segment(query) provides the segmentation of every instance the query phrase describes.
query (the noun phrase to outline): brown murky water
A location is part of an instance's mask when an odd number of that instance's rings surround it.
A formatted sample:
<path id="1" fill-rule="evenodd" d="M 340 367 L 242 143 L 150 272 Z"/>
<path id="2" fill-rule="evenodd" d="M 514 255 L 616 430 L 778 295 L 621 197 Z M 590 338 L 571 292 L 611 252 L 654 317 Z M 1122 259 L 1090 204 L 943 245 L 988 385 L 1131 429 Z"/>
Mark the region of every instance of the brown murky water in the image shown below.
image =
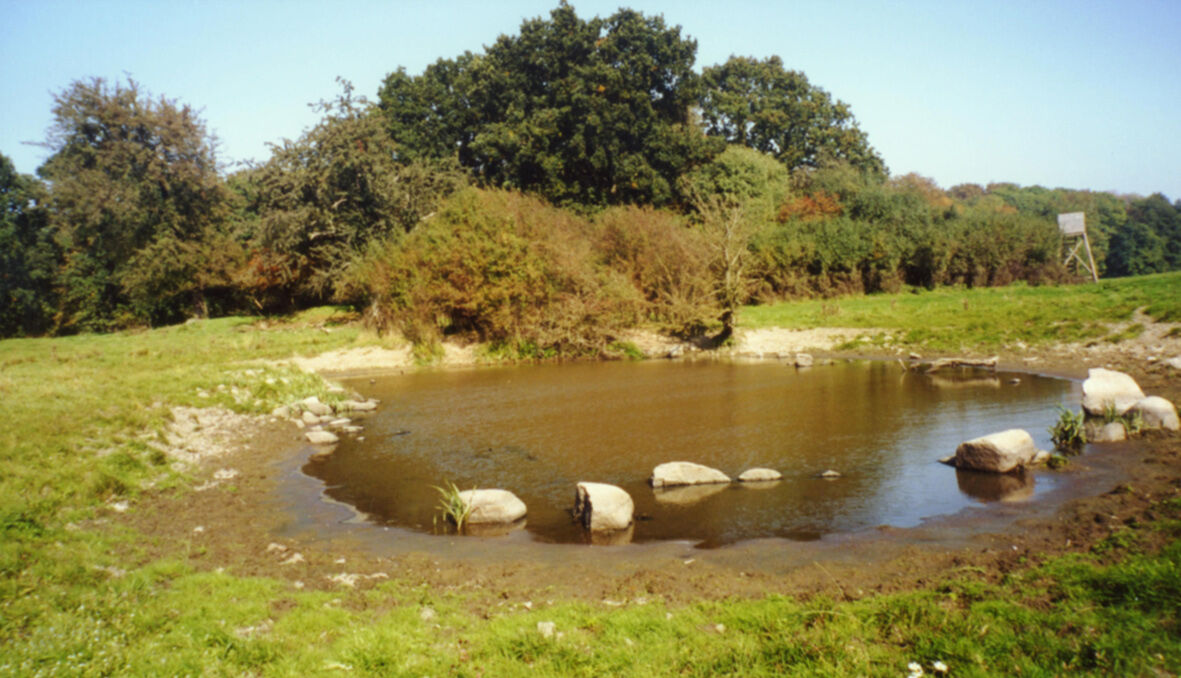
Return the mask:
<path id="1" fill-rule="evenodd" d="M 1026 500 L 1054 488 L 1055 475 L 994 476 L 957 471 L 936 461 L 964 440 L 1008 428 L 1026 428 L 1041 448 L 1049 449 L 1047 427 L 1057 418 L 1056 405 L 1077 406 L 1080 395 L 1077 383 L 1023 374 L 950 373 L 933 376 L 903 372 L 892 362 L 847 362 L 800 371 L 777 364 L 646 362 L 513 367 L 416 373 L 355 382 L 351 386 L 383 401 L 379 412 L 365 422 L 364 441 L 344 440 L 327 461 L 307 464 L 303 471 L 323 481 L 327 498 L 353 506 L 375 523 L 431 533 L 438 502 L 437 485 L 511 489 L 529 506 L 525 530 L 541 542 L 578 542 L 590 539 L 569 517 L 577 481 L 618 484 L 634 497 L 638 521 L 623 541 L 685 540 L 708 547 L 767 536 L 807 540 L 884 525 L 907 527 L 981 503 Z M 754 465 L 779 469 L 785 478 L 775 484 L 706 486 L 655 492 L 645 483 L 655 465 L 676 460 L 700 462 L 735 476 Z M 829 468 L 844 477 L 828 481 L 814 476 Z"/>

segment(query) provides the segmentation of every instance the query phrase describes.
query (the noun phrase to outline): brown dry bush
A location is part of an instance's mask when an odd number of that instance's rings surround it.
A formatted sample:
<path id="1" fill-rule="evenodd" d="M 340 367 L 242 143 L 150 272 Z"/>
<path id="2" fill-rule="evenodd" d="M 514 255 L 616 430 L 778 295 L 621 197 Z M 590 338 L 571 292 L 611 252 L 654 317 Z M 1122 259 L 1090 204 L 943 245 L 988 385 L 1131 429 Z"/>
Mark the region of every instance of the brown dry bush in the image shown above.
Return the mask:
<path id="1" fill-rule="evenodd" d="M 645 318 L 674 331 L 692 333 L 700 331 L 718 312 L 710 263 L 712 255 L 709 245 L 700 230 L 691 227 L 680 217 L 670 212 L 644 207 L 627 206 L 613 208 L 601 213 L 596 220 L 596 246 L 604 263 L 624 275 L 643 297 Z"/>
<path id="2" fill-rule="evenodd" d="M 373 247 L 350 269 L 349 282 L 370 300 L 369 321 L 380 330 L 396 329 L 416 343 L 433 343 L 446 334 L 484 342 L 512 357 L 576 356 L 598 353 L 620 328 L 637 323 L 643 302 L 623 276 L 597 263 L 589 238 L 590 226 L 585 219 L 522 194 L 498 190 L 467 189 L 447 200 L 434 217 L 404 238 L 388 240 Z"/>

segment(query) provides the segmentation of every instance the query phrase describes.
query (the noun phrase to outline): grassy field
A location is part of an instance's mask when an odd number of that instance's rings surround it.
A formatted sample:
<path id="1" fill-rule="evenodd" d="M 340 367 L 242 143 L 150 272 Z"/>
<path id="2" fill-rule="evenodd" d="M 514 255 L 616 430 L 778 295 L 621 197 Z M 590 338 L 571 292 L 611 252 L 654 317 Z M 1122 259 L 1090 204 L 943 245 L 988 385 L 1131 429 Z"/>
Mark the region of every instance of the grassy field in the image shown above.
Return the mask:
<path id="1" fill-rule="evenodd" d="M 375 676 L 830 675 L 905 676 L 912 661 L 932 676 L 944 663 L 950 675 L 1162 675 L 1181 673 L 1181 499 L 1153 503 L 1153 521 L 1133 523 L 1088 551 L 1001 573 L 962 567 L 923 587 L 897 593 L 799 599 L 786 597 L 674 603 L 655 597 L 614 606 L 560 599 L 531 606 L 487 604 L 497 593 L 438 591 L 397 575 L 368 589 L 302 590 L 285 580 L 242 576 L 199 566 L 183 551 L 147 556 L 153 538 L 107 520 L 110 505 L 168 486 L 186 491 L 192 480 L 147 443 L 164 428 L 170 407 L 216 405 L 252 414 L 312 393 L 331 399 L 321 379 L 290 370 L 249 362 L 380 342 L 352 326 L 335 326 L 330 308 L 264 327 L 253 319 L 220 319 L 137 333 L 0 341 L 0 675 L 371 675 Z M 1107 282 L 1097 286 L 939 291 L 745 309 L 745 325 L 872 327 L 906 331 L 910 344 L 934 348 L 1104 337 L 1093 323 L 1124 321 L 1141 305 L 1155 318 L 1179 320 L 1181 277 L 1174 275 Z"/>
<path id="2" fill-rule="evenodd" d="M 1097 284 L 1033 287 L 1022 284 L 1001 288 L 917 290 L 900 294 L 862 296 L 745 307 L 740 314 L 740 325 L 751 328 L 766 327 L 810 328 L 821 327 L 867 328 L 889 331 L 901 344 L 939 351 L 1012 347 L 1022 343 L 1030 346 L 1058 342 L 1074 342 L 1111 339 L 1107 325 L 1131 320 L 1134 310 L 1139 308 L 1156 321 L 1181 322 L 1181 273 L 1169 273 L 1133 278 L 1105 280 Z"/>

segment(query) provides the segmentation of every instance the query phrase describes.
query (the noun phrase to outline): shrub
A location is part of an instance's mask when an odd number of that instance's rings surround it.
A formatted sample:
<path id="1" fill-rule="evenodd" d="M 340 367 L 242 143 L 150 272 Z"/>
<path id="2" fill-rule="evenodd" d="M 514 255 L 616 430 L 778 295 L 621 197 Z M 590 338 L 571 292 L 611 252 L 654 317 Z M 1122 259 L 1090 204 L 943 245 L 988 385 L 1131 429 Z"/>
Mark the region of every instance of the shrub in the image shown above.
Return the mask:
<path id="1" fill-rule="evenodd" d="M 700 231 L 689 227 L 684 220 L 667 211 L 628 206 L 609 209 L 595 219 L 595 247 L 602 263 L 626 277 L 643 298 L 643 315 L 648 320 L 657 322 L 677 331 L 692 332 L 702 326 L 717 313 L 709 264 L 711 255 L 708 243 Z"/>
<path id="2" fill-rule="evenodd" d="M 374 246 L 350 268 L 346 283 L 371 301 L 367 319 L 380 330 L 398 329 L 415 343 L 436 341 L 445 334 L 508 346 L 532 346 L 539 352 L 563 357 L 598 353 L 617 329 L 636 322 L 643 304 L 625 278 L 604 267 L 596 266 L 588 235 L 589 223 L 571 213 L 548 206 L 537 199 L 506 191 L 466 189 L 445 202 L 436 216 L 404 238 L 386 240 Z"/>

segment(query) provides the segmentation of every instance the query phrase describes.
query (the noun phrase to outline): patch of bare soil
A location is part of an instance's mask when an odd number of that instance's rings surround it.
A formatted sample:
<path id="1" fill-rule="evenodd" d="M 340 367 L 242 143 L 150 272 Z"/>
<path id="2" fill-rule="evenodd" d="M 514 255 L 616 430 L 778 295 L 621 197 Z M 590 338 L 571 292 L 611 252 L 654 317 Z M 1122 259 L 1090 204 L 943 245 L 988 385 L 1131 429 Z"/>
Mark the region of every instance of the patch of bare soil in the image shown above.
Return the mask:
<path id="1" fill-rule="evenodd" d="M 114 520 L 131 525 L 146 537 L 128 548 L 127 559 L 146 562 L 163 557 L 183 557 L 198 568 L 285 579 L 294 588 L 348 589 L 369 587 L 389 578 L 442 590 L 471 592 L 474 609 L 557 598 L 581 598 L 613 604 L 634 604 L 654 597 L 674 602 L 780 593 L 806 596 L 821 593 L 840 599 L 922 586 L 969 568 L 995 578 L 1061 553 L 1087 551 L 1116 532 L 1157 519 L 1160 501 L 1181 496 L 1181 435 L 1152 432 L 1135 445 L 1107 449 L 1101 456 L 1121 479 L 1053 509 L 1020 514 L 1021 506 L 1006 508 L 1010 518 L 982 528 L 970 518 L 907 529 L 883 528 L 875 532 L 806 543 L 772 540 L 748 542 L 714 550 L 698 550 L 682 543 L 617 547 L 523 544 L 519 550 L 503 542 L 453 538 L 465 547 L 387 551 L 347 538 L 330 540 L 287 530 L 293 519 L 276 495 L 288 470 L 277 462 L 307 448 L 292 423 L 271 418 L 236 419 L 185 411 L 176 419 L 196 423 L 176 427 L 172 448 L 187 451 L 194 477 L 193 489 L 148 492 Z M 1108 366 L 1131 373 L 1147 393 L 1181 401 L 1181 371 L 1154 357 L 1181 355 L 1181 348 L 1166 328 L 1148 328 L 1137 338 L 1120 342 L 1002 354 L 1002 363 L 1048 373 L 1082 377 L 1087 367 Z M 762 331 L 741 336 L 739 346 L 765 354 L 810 350 L 848 340 L 842 333 Z M 333 372 L 375 368 L 372 359 L 397 356 L 359 350 L 325 355 L 306 367 Z M 1068 473 L 1088 474 L 1089 454 L 1068 465 Z M 1169 537 L 1160 531 L 1144 530 L 1146 549 Z M 642 337 L 656 353 L 670 347 Z M 489 544 L 486 557 L 478 544 Z M 350 361 L 365 357 L 357 368 Z"/>

